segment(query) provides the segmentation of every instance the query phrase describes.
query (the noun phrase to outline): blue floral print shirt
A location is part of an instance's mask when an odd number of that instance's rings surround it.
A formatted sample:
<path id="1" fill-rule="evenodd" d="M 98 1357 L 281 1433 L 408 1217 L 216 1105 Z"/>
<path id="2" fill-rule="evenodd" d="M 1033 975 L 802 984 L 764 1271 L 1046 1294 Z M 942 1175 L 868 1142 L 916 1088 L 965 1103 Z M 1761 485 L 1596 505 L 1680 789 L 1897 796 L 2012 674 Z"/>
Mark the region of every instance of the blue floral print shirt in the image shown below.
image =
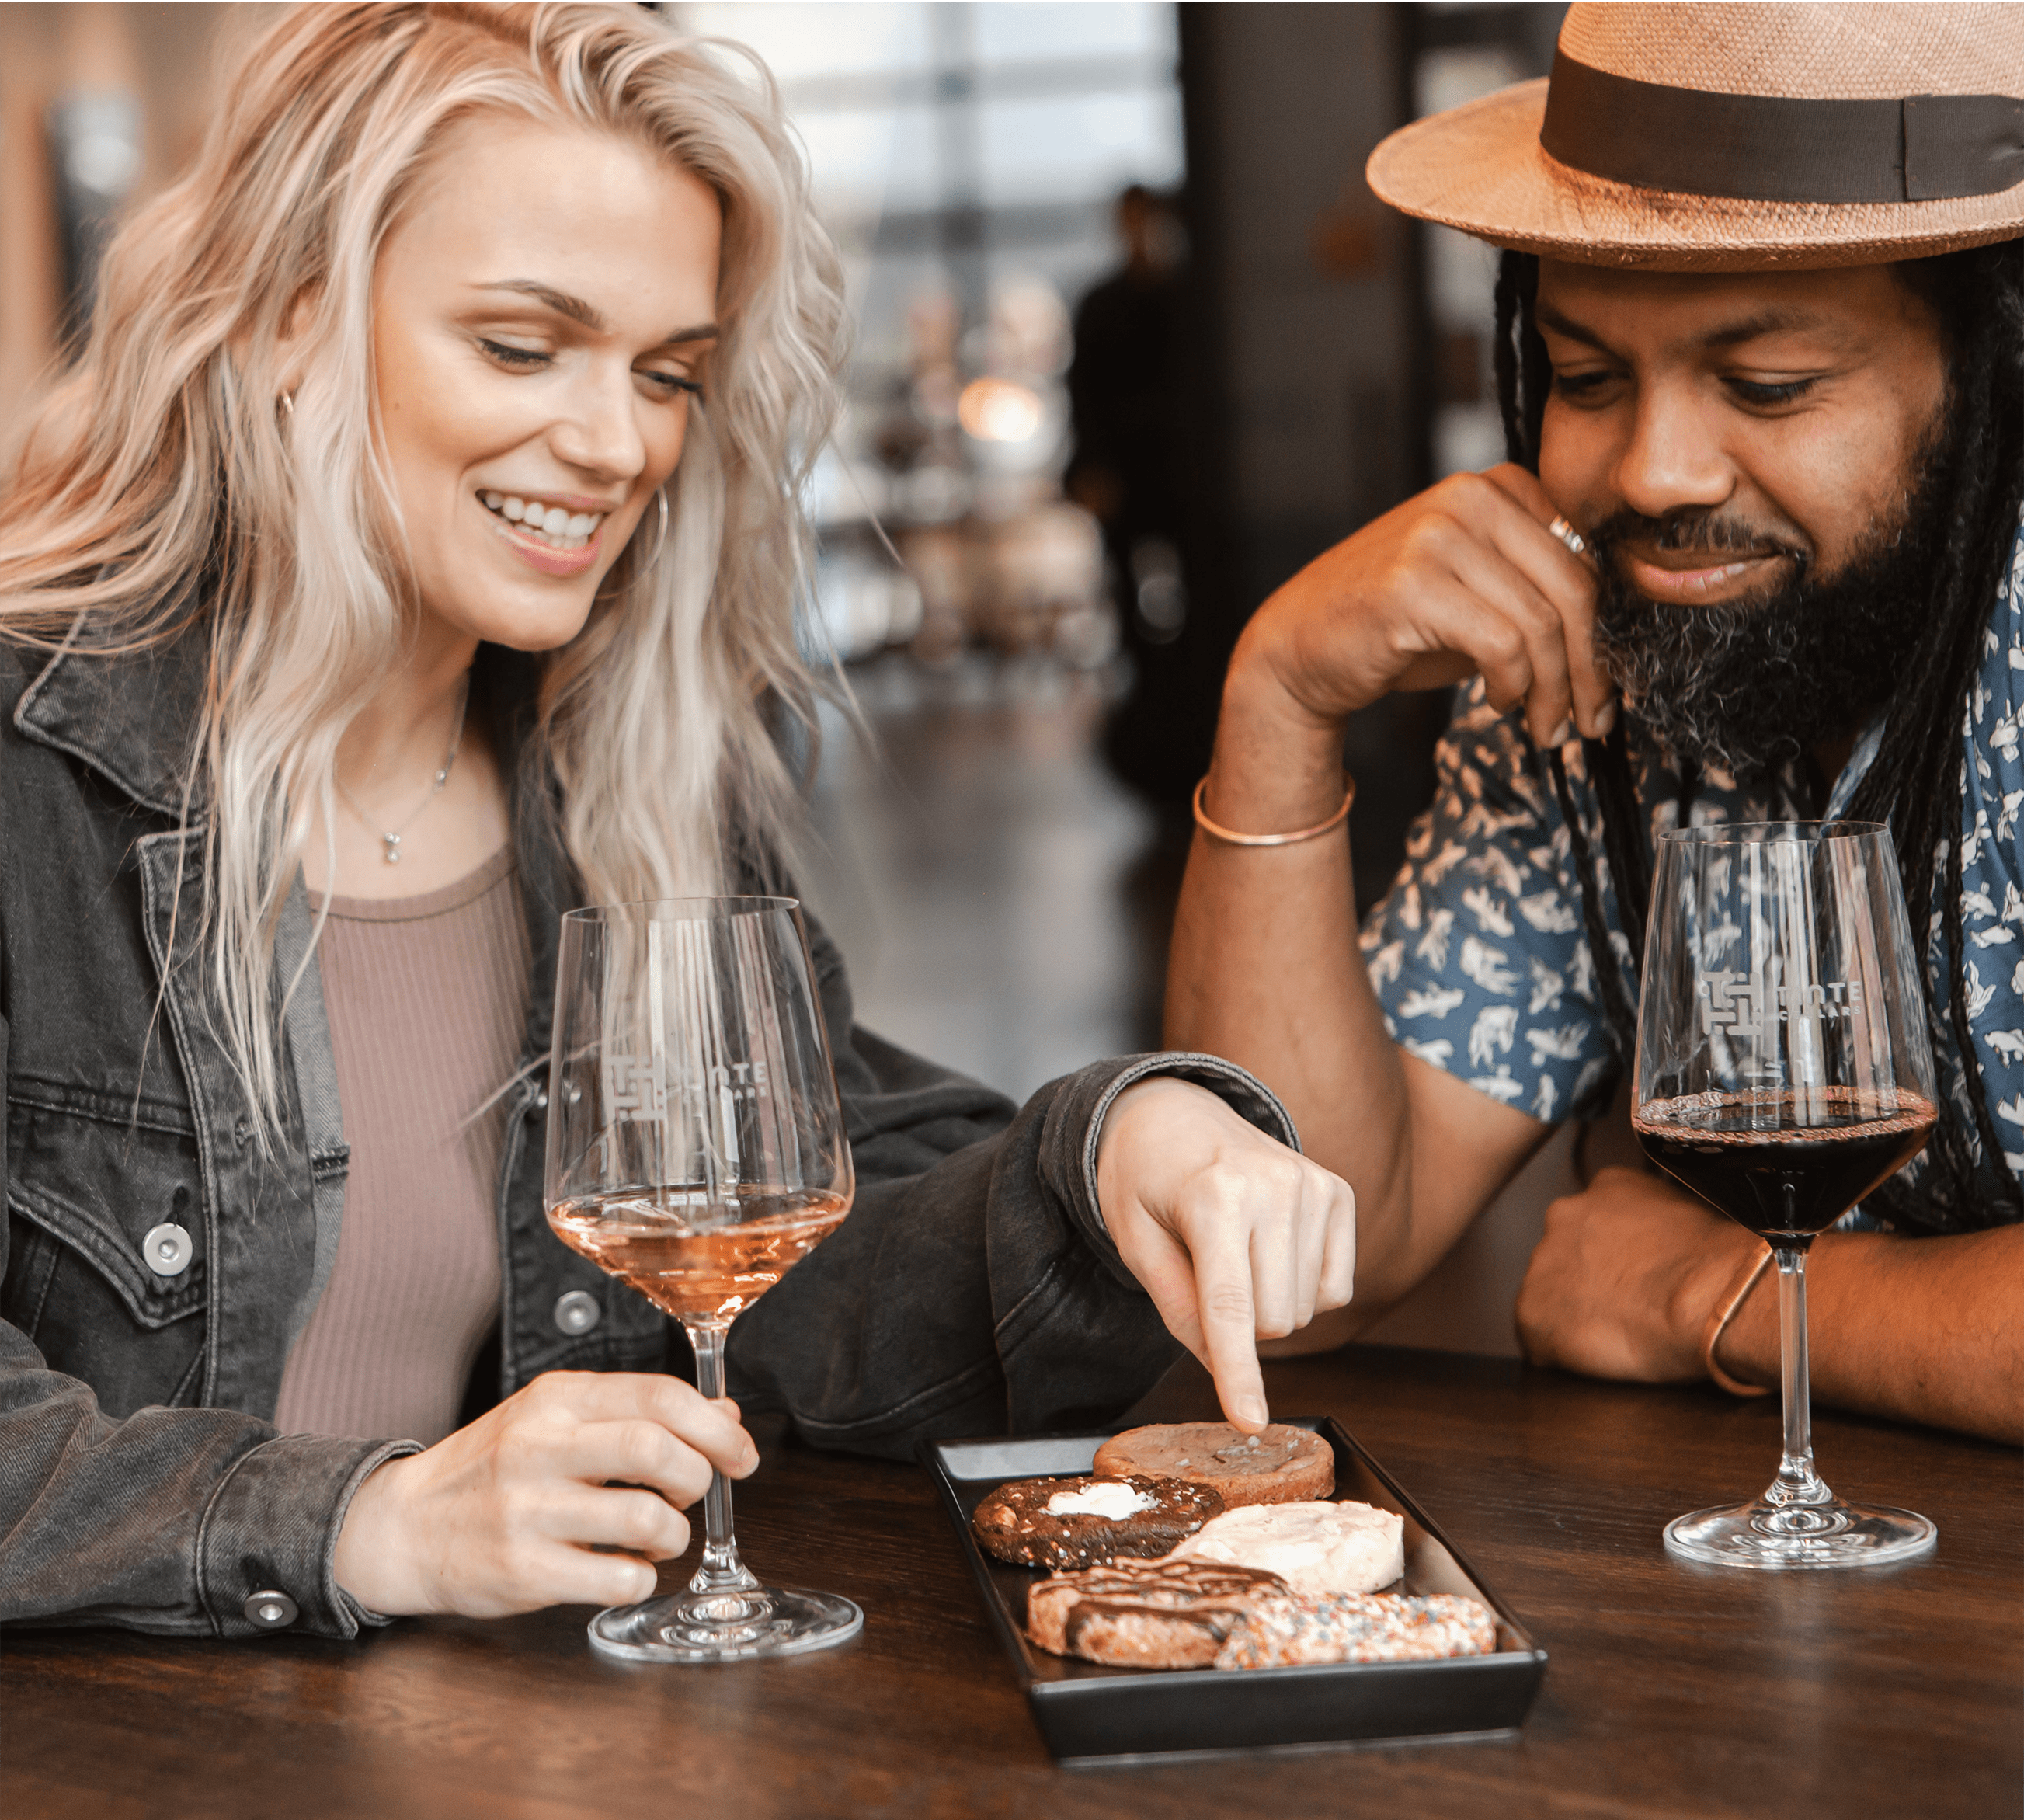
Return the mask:
<path id="1" fill-rule="evenodd" d="M 1621 1072 L 1584 919 L 1575 853 L 1547 761 L 1518 719 L 1489 706 L 1481 678 L 1464 690 L 1436 754 L 1436 795 L 1409 835 L 1406 860 L 1387 896 L 1367 916 L 1360 940 L 1366 966 L 1394 1038 L 1406 1051 L 1545 1122 L 1597 1116 L 1607 1107 Z M 2024 1178 L 2024 873 L 2017 832 L 2024 824 L 2024 531 L 2019 534 L 1986 633 L 1985 662 L 1964 705 L 1961 903 L 1971 1066 L 1955 1044 L 1947 1005 L 1952 967 L 1938 906 L 1926 941 L 1929 1018 L 1940 1083 L 1968 1138 L 1979 1176 L 1974 1206 L 1934 1209 L 1938 1230 L 1977 1228 L 2016 1218 L 2013 1180 Z M 1606 866 L 1600 808 L 1577 742 L 1563 750 L 1571 800 L 1581 821 L 1611 952 L 1633 1005 L 1639 982 Z M 1692 824 L 1782 818 L 1796 807 L 1711 768 L 1703 773 L 1690 810 Z M 1633 742 L 1631 768 L 1652 842 L 1676 824 L 1681 780 L 1660 752 Z M 1878 747 L 1881 721 L 1867 728 L 1834 787 L 1827 814 L 1841 813 Z M 1983 1155 L 1967 1095 L 1985 1092 L 1995 1128 L 2007 1142 L 2000 1158 Z M 1923 1157 L 1908 1167 L 1912 1182 L 1925 1174 Z"/>

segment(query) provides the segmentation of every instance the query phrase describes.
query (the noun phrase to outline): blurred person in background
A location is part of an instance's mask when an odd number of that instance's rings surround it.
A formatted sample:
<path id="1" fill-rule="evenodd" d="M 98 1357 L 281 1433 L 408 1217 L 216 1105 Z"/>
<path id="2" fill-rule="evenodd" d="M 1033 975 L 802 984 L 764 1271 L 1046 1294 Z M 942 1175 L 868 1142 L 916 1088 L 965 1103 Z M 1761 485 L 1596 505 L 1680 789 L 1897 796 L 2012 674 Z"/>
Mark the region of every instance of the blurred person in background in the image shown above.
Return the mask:
<path id="1" fill-rule="evenodd" d="M 1199 717 L 1177 710 L 1175 689 L 1185 687 L 1185 655 L 1172 649 L 1186 627 L 1190 392 L 1183 370 L 1184 230 L 1172 200 L 1135 183 L 1117 197 L 1115 220 L 1125 254 L 1124 266 L 1087 293 L 1073 314 L 1073 354 L 1066 374 L 1073 443 L 1063 483 L 1069 497 L 1098 519 L 1120 611 L 1124 647 L 1134 661 L 1131 688 L 1111 714 L 1103 742 L 1106 756 L 1117 776 L 1154 802 L 1182 802 L 1197 771 Z"/>
<path id="2" fill-rule="evenodd" d="M 689 1539 L 680 1508 L 757 1458 L 736 1404 L 700 1398 L 675 1324 L 559 1244 L 543 1220 L 541 1087 L 559 912 L 574 905 L 776 886 L 797 808 L 774 729 L 812 721 L 817 684 L 796 643 L 811 551 L 795 501 L 834 419 L 845 325 L 838 259 L 808 209 L 805 172 L 765 72 L 633 7 L 340 5 L 285 13 L 236 70 L 196 166 L 116 235 L 81 359 L 28 426 L 0 529 L 0 1620 L 240 1635 L 277 1621 L 336 1636 L 396 1615 L 636 1600 Z M 735 1330 L 731 1377 L 744 1407 L 782 1409 L 817 1444 L 904 1456 L 917 1436 L 1100 1420 L 1140 1396 L 1186 1345 L 1211 1363 L 1232 1419 L 1255 1429 L 1267 1416 L 1254 1346 L 1348 1297 L 1355 1237 L 1348 1189 L 1297 1156 L 1278 1103 L 1231 1063 L 1168 1054 L 1094 1064 L 1020 1107 L 855 1027 L 841 956 L 810 931 L 860 1187 L 852 1217 Z"/>
<path id="3" fill-rule="evenodd" d="M 1943 1092 L 1931 1144 L 1812 1248 L 1810 1348 L 1815 1395 L 1857 1410 L 2024 1440 L 2024 1064 L 2020 725 L 2024 725 L 2024 159 L 2009 123 L 2024 105 L 2024 12 L 2007 6 L 1575 6 L 1566 16 L 1553 75 L 1402 129 L 1372 157 L 1380 196 L 1502 246 L 1495 349 L 1509 462 L 1444 480 L 1322 556 L 1263 604 L 1233 659 L 1175 935 L 1166 1037 L 1245 1061 L 1287 1099 L 1314 1155 L 1351 1180 L 1361 1195 L 1358 1301 L 1294 1345 L 1346 1338 L 1420 1282 L 1560 1122 L 1604 1113 L 1631 1051 L 1655 840 L 1679 824 L 1844 816 L 1892 824 L 1913 930 L 1925 931 L 1928 1016 Z M 1657 1172 L 1612 1167 L 1550 1209 L 1515 1310 L 1528 1357 L 1600 1376 L 1764 1391 L 1781 1368 L 1766 1245 Z M 1347 715 L 1387 693 L 1460 682 L 1432 807 L 1408 839 L 1406 864 L 1355 941 L 1341 759 Z"/>

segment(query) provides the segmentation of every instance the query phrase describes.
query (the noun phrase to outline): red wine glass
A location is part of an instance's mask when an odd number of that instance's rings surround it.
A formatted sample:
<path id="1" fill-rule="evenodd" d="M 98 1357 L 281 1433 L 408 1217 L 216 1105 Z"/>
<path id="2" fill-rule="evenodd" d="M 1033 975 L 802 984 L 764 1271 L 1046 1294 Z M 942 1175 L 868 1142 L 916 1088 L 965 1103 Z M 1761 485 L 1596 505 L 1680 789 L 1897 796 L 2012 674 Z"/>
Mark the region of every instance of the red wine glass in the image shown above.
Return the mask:
<path id="1" fill-rule="evenodd" d="M 1634 1127 L 1647 1154 L 1683 1185 L 1766 1241 L 1776 1262 L 1781 1325 L 1784 1451 L 1776 1477 L 1759 1499 L 1677 1517 L 1663 1532 L 1669 1551 L 1700 1562 L 1773 1570 L 1875 1565 L 1909 1558 L 1934 1546 L 1935 1525 L 1908 1510 L 1847 1504 L 1816 1473 L 1810 1434 L 1804 1265 L 1813 1240 L 1923 1148 L 1938 1116 L 1923 989 L 1890 831 L 1878 824 L 1844 822 L 1714 824 L 1668 833 L 1660 842 L 1644 963 L 1634 1084 Z"/>

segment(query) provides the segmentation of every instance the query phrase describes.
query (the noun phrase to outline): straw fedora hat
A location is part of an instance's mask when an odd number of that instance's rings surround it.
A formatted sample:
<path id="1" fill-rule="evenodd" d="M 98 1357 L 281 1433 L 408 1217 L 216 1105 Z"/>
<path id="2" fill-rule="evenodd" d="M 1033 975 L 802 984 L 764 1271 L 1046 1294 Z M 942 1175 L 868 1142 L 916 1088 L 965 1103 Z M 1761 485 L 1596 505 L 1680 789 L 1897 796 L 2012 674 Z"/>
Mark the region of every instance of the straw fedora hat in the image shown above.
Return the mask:
<path id="1" fill-rule="evenodd" d="M 1624 2 L 1570 7 L 1549 79 L 1524 83 L 1401 129 L 1378 145 L 1366 167 L 1375 193 L 1406 213 L 1454 227 L 1504 247 L 1581 262 L 1674 270 L 1791 269 L 1883 262 L 2024 235 L 2024 4 L 1643 4 Z"/>

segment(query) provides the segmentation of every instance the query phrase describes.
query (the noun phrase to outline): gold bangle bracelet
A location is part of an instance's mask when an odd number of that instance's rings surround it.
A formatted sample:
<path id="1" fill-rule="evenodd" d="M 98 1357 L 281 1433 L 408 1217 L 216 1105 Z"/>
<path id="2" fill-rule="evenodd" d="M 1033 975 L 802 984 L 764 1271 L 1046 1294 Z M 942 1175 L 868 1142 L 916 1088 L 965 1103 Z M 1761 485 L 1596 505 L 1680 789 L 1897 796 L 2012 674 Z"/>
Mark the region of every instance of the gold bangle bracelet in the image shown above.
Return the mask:
<path id="1" fill-rule="evenodd" d="M 1345 794 L 1339 808 L 1326 820 L 1305 829 L 1286 834 L 1248 835 L 1227 830 L 1210 820 L 1203 809 L 1203 792 L 1208 780 L 1206 776 L 1197 783 L 1192 798 L 1194 821 L 1205 833 L 1221 842 L 1237 846 L 1257 848 L 1280 847 L 1306 842 L 1329 832 L 1346 821 L 1356 794 L 1355 780 L 1344 772 Z"/>
<path id="2" fill-rule="evenodd" d="M 1721 1367 L 1716 1356 L 1716 1346 L 1725 1331 L 1775 1255 L 1768 1242 L 1718 1313 L 1711 1313 L 1703 1341 L 1703 1361 L 1710 1378 L 1722 1389 L 1736 1396 L 1759 1396 L 1769 1394 L 1768 1387 L 1746 1384 L 1732 1377 Z"/>

